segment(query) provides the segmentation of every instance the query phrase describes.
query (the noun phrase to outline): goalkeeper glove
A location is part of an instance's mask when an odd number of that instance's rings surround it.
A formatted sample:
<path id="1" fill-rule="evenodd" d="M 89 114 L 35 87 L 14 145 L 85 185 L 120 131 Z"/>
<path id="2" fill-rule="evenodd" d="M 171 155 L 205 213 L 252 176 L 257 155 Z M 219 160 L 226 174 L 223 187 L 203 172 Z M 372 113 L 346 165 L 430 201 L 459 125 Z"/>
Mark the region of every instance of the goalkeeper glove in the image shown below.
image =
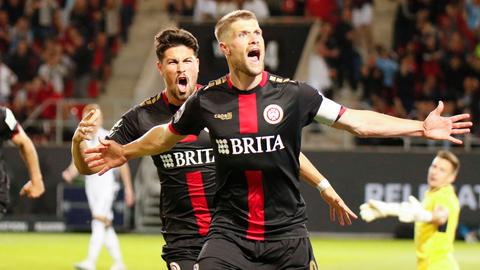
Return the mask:
<path id="1" fill-rule="evenodd" d="M 370 222 L 376 219 L 391 216 L 397 216 L 400 208 L 400 203 L 387 203 L 382 201 L 374 200 L 369 200 L 368 202 L 361 205 L 360 208 L 360 214 L 363 220 Z"/>
<path id="2" fill-rule="evenodd" d="M 419 201 L 413 196 L 409 196 L 409 202 L 402 202 L 401 207 L 400 205 L 399 221 L 406 223 L 419 222 L 431 222 L 433 217 L 432 212 L 425 210 Z"/>

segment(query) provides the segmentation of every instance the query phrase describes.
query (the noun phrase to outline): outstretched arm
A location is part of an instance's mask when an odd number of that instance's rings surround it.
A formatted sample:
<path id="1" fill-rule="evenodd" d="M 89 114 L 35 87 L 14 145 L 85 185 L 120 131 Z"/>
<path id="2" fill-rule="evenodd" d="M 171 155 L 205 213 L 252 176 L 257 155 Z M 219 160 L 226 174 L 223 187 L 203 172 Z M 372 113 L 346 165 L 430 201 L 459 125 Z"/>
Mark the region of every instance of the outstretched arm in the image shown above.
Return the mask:
<path id="1" fill-rule="evenodd" d="M 174 134 L 169 128 L 167 123 L 162 125 L 158 125 L 151 129 L 140 138 L 123 146 L 113 141 L 101 139 L 100 142 L 101 144 L 95 147 L 84 150 L 85 154 L 92 154 L 92 156 L 86 158 L 85 161 L 90 168 L 102 167 L 99 173 L 100 175 L 111 169 L 111 168 L 118 167 L 125 163 L 130 159 L 137 158 L 142 156 L 153 155 L 165 152 L 172 148 L 177 142 L 186 137 L 187 136 Z"/>
<path id="2" fill-rule="evenodd" d="M 321 195 L 330 208 L 330 220 L 335 222 L 335 215 L 337 215 L 338 220 L 341 225 L 351 225 L 351 217 L 356 219 L 357 217 L 344 202 L 341 198 L 335 191 L 328 181 L 313 165 L 303 153 L 300 153 L 300 175 L 301 179 L 313 186 L 319 189 Z"/>
<path id="3" fill-rule="evenodd" d="M 417 222 L 421 222 L 430 223 L 434 224 L 438 226 L 446 223 L 448 219 L 449 213 L 448 209 L 441 206 L 436 206 L 434 210 L 430 211 L 424 208 L 420 202 L 413 196 L 409 196 L 409 202 L 402 202 L 399 213 L 399 220 L 406 223 Z"/>
<path id="4" fill-rule="evenodd" d="M 333 127 L 346 130 L 355 135 L 367 137 L 387 137 L 410 136 L 419 136 L 435 140 L 447 140 L 457 144 L 462 144 L 462 141 L 453 137 L 453 135 L 469 133 L 473 122 L 467 121 L 470 114 L 463 114 L 446 117 L 441 116 L 444 107 L 443 102 L 440 101 L 436 109 L 433 110 L 424 121 L 411 120 L 399 118 L 367 110 L 361 110 L 347 109 L 339 119 L 333 125 Z"/>
<path id="5" fill-rule="evenodd" d="M 17 147 L 29 171 L 30 179 L 23 187 L 20 192 L 20 195 L 29 197 L 30 198 L 35 198 L 39 197 L 43 194 L 45 190 L 39 163 L 37 152 L 30 138 L 26 134 L 20 126 L 18 126 L 19 132 L 13 136 L 12 141 Z"/>

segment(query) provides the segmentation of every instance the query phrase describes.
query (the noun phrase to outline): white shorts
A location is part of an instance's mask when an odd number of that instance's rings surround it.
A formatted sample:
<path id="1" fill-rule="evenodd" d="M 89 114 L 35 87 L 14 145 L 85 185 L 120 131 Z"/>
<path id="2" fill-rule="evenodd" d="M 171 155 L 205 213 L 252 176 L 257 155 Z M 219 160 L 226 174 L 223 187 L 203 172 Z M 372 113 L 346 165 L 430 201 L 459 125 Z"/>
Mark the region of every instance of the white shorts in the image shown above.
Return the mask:
<path id="1" fill-rule="evenodd" d="M 373 8 L 372 4 L 368 3 L 365 3 L 361 8 L 357 9 L 353 9 L 352 14 L 352 23 L 355 28 L 365 25 L 369 25 L 372 23 L 373 13 Z"/>
<path id="2" fill-rule="evenodd" d="M 113 179 L 107 179 L 113 177 L 113 173 L 111 177 L 108 173 L 102 176 L 95 179 L 86 178 L 85 189 L 90 209 L 91 211 L 92 217 L 95 216 L 104 217 L 110 220 L 113 220 L 113 213 L 112 209 L 113 203 L 119 189 L 119 184 Z"/>

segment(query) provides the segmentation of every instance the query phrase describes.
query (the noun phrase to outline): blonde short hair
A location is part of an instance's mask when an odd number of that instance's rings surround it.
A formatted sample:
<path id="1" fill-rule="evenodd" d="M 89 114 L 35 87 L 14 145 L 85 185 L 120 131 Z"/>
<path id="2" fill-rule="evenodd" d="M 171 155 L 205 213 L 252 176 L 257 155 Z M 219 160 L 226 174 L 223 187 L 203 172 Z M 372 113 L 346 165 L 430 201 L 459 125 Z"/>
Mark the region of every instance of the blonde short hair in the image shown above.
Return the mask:
<path id="1" fill-rule="evenodd" d="M 246 10 L 237 10 L 232 12 L 231 12 L 222 17 L 216 24 L 215 27 L 215 35 L 216 39 L 220 42 L 223 38 L 223 36 L 231 24 L 239 20 L 251 20 L 249 19 L 257 20 L 257 19 L 254 13 L 250 11 Z"/>
<path id="2" fill-rule="evenodd" d="M 436 157 L 438 157 L 444 159 L 448 161 L 452 164 L 453 169 L 453 173 L 456 174 L 458 173 L 460 166 L 460 162 L 457 156 L 451 152 L 446 150 L 440 150 L 439 152 L 438 150 Z"/>

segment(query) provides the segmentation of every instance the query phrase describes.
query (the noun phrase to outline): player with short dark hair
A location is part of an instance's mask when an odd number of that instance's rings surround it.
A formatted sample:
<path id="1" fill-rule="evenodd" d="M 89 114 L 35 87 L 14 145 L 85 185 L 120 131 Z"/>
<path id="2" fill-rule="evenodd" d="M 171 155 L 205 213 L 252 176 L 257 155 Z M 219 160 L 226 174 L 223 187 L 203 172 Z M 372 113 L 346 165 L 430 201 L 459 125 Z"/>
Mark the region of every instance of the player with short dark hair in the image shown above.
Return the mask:
<path id="1" fill-rule="evenodd" d="M 242 10 L 229 13 L 219 20 L 215 30 L 221 50 L 227 59 L 229 74 L 212 82 L 192 95 L 177 112 L 170 124 L 155 127 L 138 140 L 122 146 L 110 141 L 101 141 L 102 145 L 86 150 L 92 157 L 85 159 L 90 167 L 103 166 L 100 174 L 124 163 L 129 159 L 141 156 L 162 153 L 168 150 L 189 134 L 195 134 L 208 127 L 216 163 L 216 179 L 217 189 L 214 200 L 216 207 L 208 237 L 198 259 L 199 269 L 279 269 L 316 267 L 306 227 L 305 203 L 299 191 L 299 159 L 302 128 L 313 120 L 363 136 L 422 136 L 432 139 L 447 139 L 455 143 L 462 143 L 451 135 L 467 133 L 472 123 L 462 121 L 470 116 L 466 114 L 441 118 L 442 102 L 424 122 L 397 118 L 375 112 L 348 109 L 324 97 L 315 89 L 305 84 L 282 78 L 264 71 L 265 46 L 261 28 L 252 12 Z"/>
<path id="2" fill-rule="evenodd" d="M 45 190 L 40 169 L 38 157 L 37 153 L 32 141 L 26 134 L 18 122 L 10 109 L 0 105 L 0 219 L 6 213 L 9 201 L 10 181 L 7 174 L 3 151 L 1 147 L 5 141 L 11 141 L 18 149 L 27 167 L 31 179 L 24 185 L 19 194 L 31 198 L 37 198 L 43 194 Z"/>

